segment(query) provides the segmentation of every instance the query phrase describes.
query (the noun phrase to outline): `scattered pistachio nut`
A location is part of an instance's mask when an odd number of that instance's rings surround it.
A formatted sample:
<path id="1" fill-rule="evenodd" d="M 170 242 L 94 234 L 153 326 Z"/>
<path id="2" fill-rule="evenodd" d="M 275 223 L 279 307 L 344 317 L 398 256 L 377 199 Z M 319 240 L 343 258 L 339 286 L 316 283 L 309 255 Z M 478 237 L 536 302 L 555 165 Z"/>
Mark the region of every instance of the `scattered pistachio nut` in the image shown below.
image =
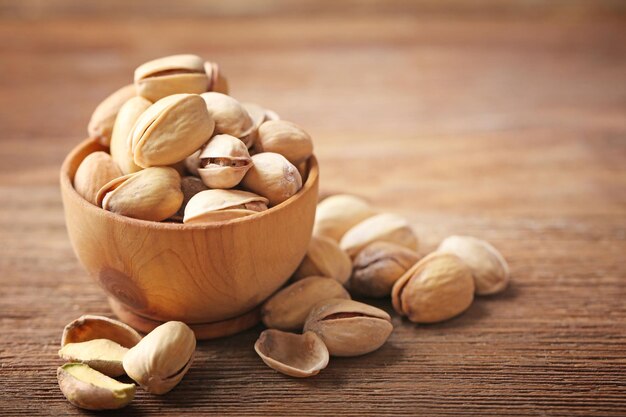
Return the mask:
<path id="1" fill-rule="evenodd" d="M 245 144 L 239 139 L 233 136 L 221 134 L 213 137 L 207 144 L 201 152 L 199 156 L 200 162 L 198 169 L 198 173 L 203 182 L 209 187 L 215 189 L 225 189 L 232 188 L 239 184 L 252 165 L 252 160 Z"/>
<path id="2" fill-rule="evenodd" d="M 219 65 L 214 62 L 206 61 L 204 64 L 205 71 L 209 80 L 209 84 L 206 92 L 216 92 L 224 94 L 229 94 L 229 88 L 227 80 L 223 74 Z"/>
<path id="3" fill-rule="evenodd" d="M 368 245 L 356 256 L 350 281 L 350 290 L 367 297 L 385 297 L 390 295 L 394 283 L 412 266 L 419 260 L 419 256 L 416 252 L 405 247 L 394 243 L 380 241 L 376 241 Z"/>
<path id="4" fill-rule="evenodd" d="M 215 92 L 209 92 L 201 94 L 208 112 L 208 113 L 215 122 L 215 134 L 227 134 L 239 138 L 243 138 L 249 135 L 254 128 L 252 120 L 244 107 L 235 99 L 227 95 Z"/>
<path id="5" fill-rule="evenodd" d="M 377 213 L 367 202 L 360 198 L 349 194 L 339 194 L 328 197 L 320 202 L 317 207 L 313 231 L 313 235 L 321 236 L 325 236 L 339 242 L 344 234 L 355 225 L 368 218 L 373 216 Z"/>
<path id="6" fill-rule="evenodd" d="M 123 347 L 130 348 L 136 345 L 142 338 L 140 334 L 132 328 L 124 323 L 104 316 L 88 315 L 83 315 L 65 326 L 62 337 L 61 346 L 64 346 L 69 343 L 78 343 L 96 339 L 107 339 L 117 343 Z"/>
<path id="7" fill-rule="evenodd" d="M 135 86 L 138 94 L 153 102 L 168 96 L 181 93 L 199 94 L 206 91 L 209 84 L 209 79 L 206 72 L 203 59 L 195 55 L 184 54 L 164 57 L 147 62 L 141 65 L 135 70 L 134 77 Z"/>
<path id="8" fill-rule="evenodd" d="M 121 170 L 124 175 L 136 172 L 143 168 L 135 164 L 131 146 L 131 135 L 134 125 L 143 112 L 147 110 L 153 103 L 141 96 L 135 96 L 128 100 L 120 109 L 114 125 L 111 138 L 110 149 L 111 156 Z"/>
<path id="9" fill-rule="evenodd" d="M 295 282 L 280 290 L 267 300 L 263 306 L 261 312 L 262 321 L 269 328 L 273 328 L 283 330 L 301 330 L 310 311 L 317 303 L 329 299 L 350 299 L 350 295 L 340 283 L 327 277 L 312 276 Z"/>
<path id="10" fill-rule="evenodd" d="M 103 209 L 125 216 L 144 220 L 161 221 L 167 219 L 176 213 L 182 204 L 183 198 L 180 176 L 172 167 L 151 167 L 113 180 L 103 186 L 98 193 L 97 202 Z"/>
<path id="11" fill-rule="evenodd" d="M 184 212 L 187 205 L 191 198 L 200 192 L 208 190 L 208 188 L 199 178 L 192 176 L 186 176 L 181 179 L 181 188 L 183 195 L 183 201 L 180 208 L 174 216 L 172 216 L 172 220 L 183 222 L 184 216 Z"/>
<path id="12" fill-rule="evenodd" d="M 463 260 L 471 269 L 475 284 L 475 292 L 479 295 L 488 295 L 497 293 L 505 289 L 509 281 L 509 271 L 508 264 L 498 250 L 486 241 L 468 236 L 450 236 L 443 241 L 439 246 L 438 251 L 453 253 Z"/>
<path id="13" fill-rule="evenodd" d="M 285 157 L 279 154 L 270 152 L 264 152 L 251 156 L 253 164 L 243 179 L 241 184 L 246 189 L 267 198 L 271 206 L 278 205 L 298 192 L 302 186 L 302 180 L 300 175 L 295 166 L 288 161 Z"/>
<path id="14" fill-rule="evenodd" d="M 356 257 L 361 250 L 372 242 L 379 241 L 383 241 L 395 243 L 413 250 L 417 250 L 418 243 L 417 237 L 406 220 L 402 217 L 395 214 L 387 213 L 383 213 L 368 218 L 359 223 L 346 232 L 343 236 L 340 242 L 340 247 L 348 253 L 352 258 Z"/>
<path id="15" fill-rule="evenodd" d="M 187 372 L 192 363 L 196 344 L 196 339 L 194 333 L 186 324 L 176 321 L 170 321 L 157 327 L 143 338 L 139 343 L 128 351 L 123 360 L 123 366 L 128 376 L 148 391 L 155 394 L 165 394 L 176 386 Z"/>
<path id="16" fill-rule="evenodd" d="M 121 176 L 122 173 L 117 165 L 113 160 L 110 155 L 102 151 L 98 151 L 90 154 L 85 157 L 79 166 L 75 174 L 73 183 L 76 192 L 92 204 L 97 205 L 97 195 L 100 188 L 109 182 Z"/>
<path id="17" fill-rule="evenodd" d="M 290 376 L 300 378 L 313 376 L 317 374 L 328 365 L 329 359 L 329 352 L 322 340 L 314 332 L 305 332 L 303 335 L 284 332 L 279 330 L 269 329 L 262 332 L 255 344 L 254 348 L 265 364 L 277 371 Z"/>
<path id="18" fill-rule="evenodd" d="M 211 190 L 202 191 L 192 197 L 186 205 L 183 222 L 186 223 L 204 223 L 230 220 L 258 213 L 267 209 L 267 199 L 253 193 L 237 190 L 209 189 Z"/>
<path id="19" fill-rule="evenodd" d="M 59 356 L 63 359 L 70 362 L 78 362 L 87 364 L 92 368 L 110 377 L 117 377 L 125 374 L 122 364 L 123 357 L 130 350 L 113 341 L 106 339 L 93 339 L 91 340 L 82 342 L 65 344 L 58 352 Z"/>
<path id="20" fill-rule="evenodd" d="M 77 407 L 89 410 L 107 410 L 123 408 L 133 400 L 136 388 L 134 384 L 130 384 L 122 383 L 97 371 L 82 363 L 67 363 L 57 369 L 57 377 L 59 386 L 62 392 L 69 402 Z"/>
<path id="21" fill-rule="evenodd" d="M 293 164 L 297 165 L 307 160 L 313 154 L 313 143 L 310 135 L 299 126 L 294 123 L 282 120 L 274 120 L 262 123 L 259 128 L 255 145 L 258 152 L 274 152 L 282 155 Z"/>
<path id="22" fill-rule="evenodd" d="M 359 356 L 376 350 L 382 346 L 391 334 L 393 328 L 389 314 L 380 309 L 357 301 L 342 299 L 330 299 L 318 303 L 311 311 L 305 322 L 304 332 L 312 331 L 320 337 L 328 349 L 329 353 L 334 356 Z"/>
<path id="23" fill-rule="evenodd" d="M 135 85 L 131 84 L 120 88 L 107 97 L 97 106 L 92 115 L 88 125 L 88 131 L 89 137 L 97 139 L 103 146 L 109 146 L 110 141 L 113 128 L 118 112 L 124 103 L 129 99 L 137 95 Z"/>
<path id="24" fill-rule="evenodd" d="M 392 292 L 392 300 L 393 306 L 397 313 L 403 316 L 407 316 L 410 321 L 417 323 L 433 323 L 443 321 L 459 315 L 471 305 L 474 295 L 474 282 L 471 271 L 467 265 L 457 256 L 447 253 L 433 252 L 422 259 L 405 273 L 394 285 Z"/>
<path id="25" fill-rule="evenodd" d="M 321 236 L 312 236 L 307 252 L 294 274 L 295 280 L 317 275 L 333 278 L 343 285 L 347 283 L 352 270 L 352 263 L 349 256 L 343 251 L 335 241 L 329 238 Z"/>

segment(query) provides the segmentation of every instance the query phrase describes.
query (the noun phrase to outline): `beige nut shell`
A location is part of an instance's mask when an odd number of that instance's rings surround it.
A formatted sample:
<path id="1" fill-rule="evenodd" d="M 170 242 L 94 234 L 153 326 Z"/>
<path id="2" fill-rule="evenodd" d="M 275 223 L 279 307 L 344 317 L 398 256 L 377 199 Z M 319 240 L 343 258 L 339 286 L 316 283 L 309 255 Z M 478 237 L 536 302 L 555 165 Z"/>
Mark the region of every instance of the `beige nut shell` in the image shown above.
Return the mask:
<path id="1" fill-rule="evenodd" d="M 200 177 L 205 184 L 210 188 L 217 189 L 215 188 L 224 189 L 232 188 L 239 184 L 252 165 L 252 160 L 245 144 L 239 139 L 233 136 L 224 134 L 220 134 L 213 137 L 199 154 L 200 161 L 200 165 L 197 170 Z"/>
<path id="2" fill-rule="evenodd" d="M 237 100 L 230 96 L 216 92 L 209 92 L 201 94 L 201 96 L 205 102 L 208 113 L 215 122 L 215 134 L 228 134 L 240 138 L 247 136 L 253 130 L 253 123 L 248 113 L 242 105 Z"/>
<path id="3" fill-rule="evenodd" d="M 111 156 L 117 164 L 124 175 L 136 172 L 143 168 L 135 164 L 131 146 L 131 133 L 136 122 L 143 112 L 147 110 L 152 104 L 150 101 L 139 95 L 128 100 L 120 109 L 114 125 L 111 138 L 110 151 Z"/>
<path id="4" fill-rule="evenodd" d="M 244 188 L 250 191 L 263 196 L 267 198 L 272 207 L 281 203 L 298 192 L 302 186 L 302 179 L 296 167 L 292 164 L 283 156 L 279 154 L 270 152 L 265 152 L 251 156 L 253 164 L 248 171 L 241 183 Z"/>
<path id="5" fill-rule="evenodd" d="M 374 216 L 377 212 L 366 201 L 359 197 L 347 194 L 339 194 L 330 196 L 318 203 L 313 231 L 313 235 L 325 236 L 339 242 L 344 234 L 355 225 L 368 218 Z"/>
<path id="6" fill-rule="evenodd" d="M 232 190 L 212 189 L 199 192 L 190 199 L 185 209 L 184 219 L 184 223 L 197 223 L 229 220 L 254 214 L 267 208 L 267 199 L 254 193 L 238 190 Z"/>
<path id="7" fill-rule="evenodd" d="M 418 244 L 417 237 L 405 219 L 398 215 L 390 213 L 383 213 L 368 218 L 359 223 L 346 232 L 343 236 L 340 242 L 340 247 L 345 251 L 353 258 L 364 248 L 371 243 L 375 241 L 383 241 L 395 243 L 413 250 L 417 250 Z"/>
<path id="8" fill-rule="evenodd" d="M 287 375 L 300 378 L 313 376 L 317 374 L 326 367 L 329 361 L 329 354 L 328 350 L 320 338 L 314 332 L 307 332 L 301 335 L 297 334 L 283 332 L 279 330 L 271 329 L 262 332 L 255 344 L 254 349 L 261 358 L 270 368 Z"/>
<path id="9" fill-rule="evenodd" d="M 201 58 L 195 55 L 185 54 L 181 55 L 175 55 L 159 58 L 145 63 L 141 65 L 135 70 L 134 79 L 136 89 L 138 94 L 154 102 L 171 95 L 182 93 L 199 94 L 205 92 L 209 84 L 209 79 L 205 71 L 204 62 Z"/>
<path id="10" fill-rule="evenodd" d="M 97 196 L 99 189 L 110 181 L 122 176 L 122 172 L 113 160 L 110 155 L 102 151 L 97 151 L 86 156 L 79 166 L 74 177 L 74 187 L 78 194 L 94 205 L 97 205 Z"/>
<path id="11" fill-rule="evenodd" d="M 95 109 L 88 124 L 88 131 L 89 137 L 97 139 L 103 146 L 109 146 L 112 132 L 117 115 L 123 104 L 129 99 L 137 95 L 135 85 L 131 84 L 120 88 L 104 99 Z"/>
<path id="12" fill-rule="evenodd" d="M 271 120 L 261 124 L 258 130 L 255 146 L 258 152 L 274 152 L 282 155 L 293 164 L 297 165 L 307 160 L 313 154 L 313 142 L 310 135 L 306 131 L 296 124 L 288 121 L 280 120 Z"/>
<path id="13" fill-rule="evenodd" d="M 306 277 L 318 275 L 333 278 L 343 285 L 347 283 L 352 271 L 352 263 L 349 256 L 339 246 L 336 241 L 326 237 L 320 236 L 312 236 L 307 252 L 294 274 L 294 279 L 298 280 Z"/>

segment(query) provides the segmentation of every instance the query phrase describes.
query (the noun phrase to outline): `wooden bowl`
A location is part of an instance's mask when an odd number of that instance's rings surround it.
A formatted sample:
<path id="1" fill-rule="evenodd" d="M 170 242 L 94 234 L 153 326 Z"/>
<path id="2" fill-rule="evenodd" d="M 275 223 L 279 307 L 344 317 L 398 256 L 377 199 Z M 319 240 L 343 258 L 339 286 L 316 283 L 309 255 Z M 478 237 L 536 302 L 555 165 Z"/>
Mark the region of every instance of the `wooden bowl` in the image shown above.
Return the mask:
<path id="1" fill-rule="evenodd" d="M 145 333 L 165 321 L 178 320 L 189 324 L 200 340 L 233 334 L 255 325 L 259 320 L 258 306 L 287 281 L 304 257 L 311 235 L 317 201 L 318 185 L 318 166 L 315 158 L 311 157 L 308 164 L 308 176 L 301 190 L 287 201 L 266 211 L 239 219 L 203 225 L 152 222 L 125 217 L 102 209 L 89 203 L 74 190 L 72 183 L 77 167 L 89 153 L 106 149 L 90 138 L 72 150 L 61 167 L 60 180 L 66 223 L 71 242 L 79 261 L 106 292 L 115 313 L 125 322 Z"/>

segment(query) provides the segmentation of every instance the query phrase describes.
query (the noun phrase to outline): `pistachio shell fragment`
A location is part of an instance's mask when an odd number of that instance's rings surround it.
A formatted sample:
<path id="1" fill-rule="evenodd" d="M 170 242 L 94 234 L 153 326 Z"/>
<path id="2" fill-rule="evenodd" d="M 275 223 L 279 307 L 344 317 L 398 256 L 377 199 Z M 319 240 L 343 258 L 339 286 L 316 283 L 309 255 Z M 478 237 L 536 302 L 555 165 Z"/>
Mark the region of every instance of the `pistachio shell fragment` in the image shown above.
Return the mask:
<path id="1" fill-rule="evenodd" d="M 305 322 L 304 331 L 313 331 L 320 337 L 328 349 L 329 353 L 334 356 L 359 356 L 376 350 L 383 345 L 390 335 L 393 329 L 390 316 L 385 311 L 369 305 L 352 300 L 338 299 L 332 299 L 320 302 L 312 309 Z"/>
<path id="2" fill-rule="evenodd" d="M 227 134 L 239 138 L 249 135 L 253 128 L 252 121 L 248 113 L 242 105 L 235 98 L 216 92 L 209 92 L 200 94 L 205 103 L 208 113 L 215 122 L 215 134 Z"/>
<path id="3" fill-rule="evenodd" d="M 294 274 L 294 279 L 298 280 L 307 277 L 317 275 L 333 278 L 343 285 L 347 283 L 352 270 L 352 263 L 349 256 L 344 252 L 334 240 L 321 236 L 312 236 L 307 252 Z"/>
<path id="4" fill-rule="evenodd" d="M 317 374 L 328 365 L 329 359 L 329 354 L 328 350 L 320 338 L 314 332 L 306 332 L 302 335 L 284 332 L 272 329 L 269 329 L 262 332 L 254 346 L 255 350 L 266 365 L 277 371 L 290 376 L 300 378 L 313 376 Z"/>
<path id="5" fill-rule="evenodd" d="M 64 346 L 69 343 L 78 343 L 100 338 L 110 340 L 117 343 L 123 347 L 130 348 L 136 345 L 141 340 L 142 336 L 132 328 L 124 323 L 104 316 L 90 315 L 83 315 L 65 326 L 62 337 L 61 346 Z"/>
<path id="6" fill-rule="evenodd" d="M 80 363 L 67 363 L 57 369 L 57 377 L 59 386 L 62 392 L 71 404 L 77 407 L 89 410 L 103 410 L 118 409 L 126 406 L 133 400 L 136 389 L 134 384 L 127 384 L 119 382 L 89 367 L 88 365 Z"/>
<path id="7" fill-rule="evenodd" d="M 74 177 L 74 187 L 78 194 L 94 205 L 97 205 L 97 194 L 101 187 L 110 181 L 122 176 L 122 173 L 117 165 L 113 160 L 110 155 L 105 152 L 97 151 L 86 156 L 79 166 Z"/>
<path id="8" fill-rule="evenodd" d="M 184 93 L 197 94 L 205 92 L 209 84 L 209 79 L 205 71 L 204 62 L 201 58 L 195 55 L 184 54 L 182 55 L 173 55 L 153 60 L 140 65 L 135 71 L 134 78 L 135 84 L 138 94 L 153 102 L 174 94 Z"/>
<path id="9" fill-rule="evenodd" d="M 497 249 L 487 242 L 483 240 L 468 236 L 450 236 L 443 241 L 439 246 L 438 251 L 452 253 L 456 255 L 464 261 L 471 269 L 475 284 L 475 292 L 479 295 L 488 295 L 497 293 L 505 289 L 509 281 L 509 271 L 508 264 Z"/>
<path id="10" fill-rule="evenodd" d="M 213 137 L 207 144 L 201 152 L 199 156 L 200 162 L 198 169 L 198 174 L 204 183 L 209 187 L 215 189 L 225 189 L 232 188 L 239 184 L 252 165 L 252 160 L 245 144 L 239 139 L 233 136 L 222 134 Z"/>
<path id="11" fill-rule="evenodd" d="M 281 203 L 298 192 L 302 186 L 302 179 L 296 167 L 292 164 L 283 156 L 279 154 L 270 152 L 264 152 L 252 156 L 253 165 L 248 171 L 241 183 L 243 187 L 268 199 L 271 206 L 277 205 Z"/>
<path id="12" fill-rule="evenodd" d="M 355 225 L 366 219 L 375 215 L 376 211 L 364 200 L 356 196 L 345 194 L 339 194 L 328 197 L 319 203 L 318 203 L 313 231 L 313 235 L 325 236 L 339 242 L 344 234 Z"/>
<path id="13" fill-rule="evenodd" d="M 340 283 L 326 277 L 312 276 L 297 281 L 275 293 L 263 306 L 261 312 L 262 321 L 269 328 L 274 328 L 282 330 L 301 330 L 306 319 L 310 311 L 315 305 L 321 301 L 334 298 L 350 299 L 350 295 Z"/>
<path id="14" fill-rule="evenodd" d="M 88 131 L 89 137 L 98 139 L 101 144 L 108 147 L 111 139 L 112 131 L 118 112 L 124 103 L 129 99 L 137 95 L 135 85 L 131 84 L 120 88 L 107 97 L 97 106 L 92 115 L 88 125 Z"/>
<path id="15" fill-rule="evenodd" d="M 191 365 L 196 347 L 196 339 L 194 333 L 186 324 L 176 321 L 170 321 L 157 327 L 146 336 L 124 356 L 123 363 L 124 370 L 131 378 L 148 391 L 155 394 L 164 394 L 174 388 L 182 379 Z"/>
<path id="16" fill-rule="evenodd" d="M 111 156 L 120 168 L 124 175 L 142 170 L 142 168 L 134 163 L 134 159 L 131 147 L 131 135 L 134 125 L 143 112 L 147 110 L 152 104 L 150 101 L 139 95 L 128 100 L 120 109 L 113 128 L 111 139 L 110 150 Z"/>
<path id="17" fill-rule="evenodd" d="M 88 365 L 92 368 L 110 377 L 117 377 L 125 374 L 122 364 L 123 357 L 128 352 L 128 348 L 123 347 L 117 343 L 107 339 L 94 339 L 92 340 L 76 343 L 70 343 L 66 344 L 60 349 L 58 353 L 61 358 L 67 361 L 84 363 Z"/>
<path id="18" fill-rule="evenodd" d="M 227 80 L 223 74 L 220 67 L 217 63 L 213 62 L 206 61 L 204 64 L 205 71 L 209 80 L 209 85 L 206 91 L 209 92 L 216 92 L 224 94 L 229 94 L 229 88 Z"/>
<path id="19" fill-rule="evenodd" d="M 267 199 L 253 193 L 239 190 L 233 190 L 211 189 L 199 193 L 192 197 L 185 208 L 184 223 L 203 223 L 230 220 L 258 213 L 267 209 Z"/>
<path id="20" fill-rule="evenodd" d="M 413 250 L 417 250 L 418 243 L 417 237 L 406 220 L 400 216 L 389 213 L 383 213 L 368 218 L 353 227 L 345 233 L 340 242 L 340 247 L 348 253 L 353 258 L 366 246 L 375 241 L 383 241 L 395 243 Z"/>
<path id="21" fill-rule="evenodd" d="M 294 123 L 282 120 L 277 120 L 273 121 L 267 121 L 259 126 L 255 146 L 258 152 L 274 152 L 282 155 L 293 164 L 297 165 L 307 160 L 313 154 L 313 143 L 310 135 L 299 126 Z"/>

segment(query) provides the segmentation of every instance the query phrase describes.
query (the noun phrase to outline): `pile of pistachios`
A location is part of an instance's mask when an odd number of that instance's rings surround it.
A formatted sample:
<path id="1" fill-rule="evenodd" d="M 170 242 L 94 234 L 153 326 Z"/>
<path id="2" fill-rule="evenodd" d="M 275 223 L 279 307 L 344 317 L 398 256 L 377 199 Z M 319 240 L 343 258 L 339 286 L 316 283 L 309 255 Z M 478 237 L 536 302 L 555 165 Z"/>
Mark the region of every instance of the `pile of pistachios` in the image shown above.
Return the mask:
<path id="1" fill-rule="evenodd" d="M 125 216 L 144 220 L 201 223 L 233 219 L 257 213 L 283 202 L 299 191 L 307 172 L 307 161 L 314 151 L 310 135 L 297 125 L 280 119 L 276 113 L 253 103 L 242 103 L 228 95 L 228 85 L 218 65 L 194 55 L 174 55 L 147 62 L 135 69 L 134 83 L 121 88 L 105 99 L 95 110 L 88 125 L 88 134 L 110 150 L 90 153 L 80 164 L 74 178 L 75 190 L 88 201 L 106 210 Z"/>

